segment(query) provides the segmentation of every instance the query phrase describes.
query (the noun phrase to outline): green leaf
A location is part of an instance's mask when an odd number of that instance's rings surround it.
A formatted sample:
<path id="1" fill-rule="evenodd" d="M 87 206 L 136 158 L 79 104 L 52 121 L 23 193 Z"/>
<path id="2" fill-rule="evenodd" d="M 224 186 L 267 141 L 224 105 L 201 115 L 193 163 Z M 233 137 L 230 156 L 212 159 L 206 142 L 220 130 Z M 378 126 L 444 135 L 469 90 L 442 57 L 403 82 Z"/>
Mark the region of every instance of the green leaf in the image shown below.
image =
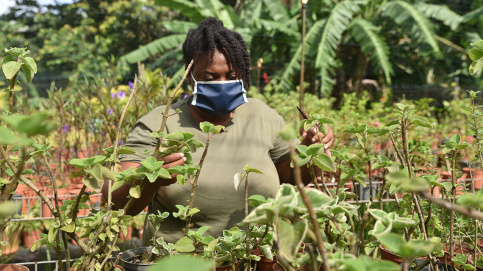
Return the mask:
<path id="1" fill-rule="evenodd" d="M 181 175 L 177 175 L 176 178 L 177 176 L 177 181 L 180 185 L 184 185 L 185 184 L 187 180 L 185 176 Z"/>
<path id="2" fill-rule="evenodd" d="M 400 124 L 399 120 L 392 120 L 388 122 L 384 125 L 387 127 L 391 126 L 398 125 Z"/>
<path id="3" fill-rule="evenodd" d="M 354 19 L 349 27 L 351 29 L 351 33 L 359 44 L 361 44 L 361 48 L 365 55 L 368 56 L 373 66 L 380 70 L 384 71 L 386 82 L 391 85 L 391 75 L 394 73 L 390 59 L 389 60 L 390 52 L 389 47 L 386 42 L 381 35 L 378 34 L 379 30 L 377 26 L 373 24 L 369 21 L 361 18 L 356 18 L 358 19 Z"/>
<path id="4" fill-rule="evenodd" d="M 140 198 L 141 196 L 141 187 L 138 185 L 134 186 L 129 189 L 129 195 L 133 197 L 134 198 Z"/>
<path id="5" fill-rule="evenodd" d="M 25 74 L 26 80 L 28 85 L 29 84 L 30 84 L 34 76 L 34 72 L 30 69 L 30 67 L 23 65 L 22 68 Z"/>
<path id="6" fill-rule="evenodd" d="M 250 172 L 261 174 L 265 174 L 263 172 L 259 170 L 254 168 L 251 168 L 247 171 Z"/>
<path id="7" fill-rule="evenodd" d="M 359 134 L 356 134 L 357 139 L 358 143 L 362 146 L 361 147 L 365 149 L 366 148 L 366 144 L 367 140 L 366 138 Z"/>
<path id="8" fill-rule="evenodd" d="M 331 201 L 331 199 L 328 195 L 317 189 L 311 188 L 313 189 L 306 189 L 306 194 L 314 209 L 316 209 L 323 208 L 327 203 Z M 300 194 L 296 195 L 298 197 L 296 209 L 299 213 L 307 212 L 307 209 Z"/>
<path id="9" fill-rule="evenodd" d="M 100 182 L 97 178 L 85 178 L 82 180 L 85 185 L 89 188 L 99 193 L 100 193 L 103 185 L 103 183 L 102 178 Z"/>
<path id="10" fill-rule="evenodd" d="M 32 73 L 37 73 L 37 66 L 35 60 L 31 57 L 20 57 L 20 58 L 25 66 L 27 66 L 34 72 Z"/>
<path id="11" fill-rule="evenodd" d="M 27 136 L 40 135 L 46 135 L 52 131 L 58 126 L 51 122 L 46 119 L 51 116 L 51 112 L 39 111 L 28 115 L 14 114 L 2 117 L 12 128 L 14 130 L 26 134 Z"/>
<path id="12" fill-rule="evenodd" d="M 409 175 L 406 169 L 404 170 L 398 171 L 390 173 L 391 174 L 386 175 L 386 180 L 390 183 L 411 191 L 425 191 L 429 189 L 429 186 L 427 182 L 423 179 L 417 176 L 412 179 L 409 178 Z"/>
<path id="13" fill-rule="evenodd" d="M 359 175 L 353 177 L 355 181 L 365 188 L 367 185 L 365 178 Z"/>
<path id="14" fill-rule="evenodd" d="M 382 261 L 378 259 L 372 259 L 364 255 L 363 255 L 355 259 L 343 260 L 344 267 L 344 271 L 371 271 L 375 270 L 380 271 L 397 271 L 402 268 L 395 263 L 387 261 Z"/>
<path id="15" fill-rule="evenodd" d="M 383 235 L 377 236 L 377 238 L 384 246 L 397 255 L 404 256 L 406 255 L 401 255 L 401 249 L 406 243 L 406 241 L 400 235 L 393 233 L 388 233 Z"/>
<path id="16" fill-rule="evenodd" d="M 206 121 L 205 122 L 201 122 L 200 124 L 200 128 L 203 132 L 208 134 L 213 133 L 214 127 L 215 126 L 211 123 Z"/>
<path id="17" fill-rule="evenodd" d="M 409 106 L 406 105 L 402 103 L 396 103 L 396 107 L 400 109 L 402 111 L 406 110 Z"/>
<path id="18" fill-rule="evenodd" d="M 178 252 L 185 253 L 192 252 L 196 249 L 193 243 L 193 240 L 187 236 L 185 236 L 177 241 L 175 244 L 175 248 Z"/>
<path id="19" fill-rule="evenodd" d="M 197 213 L 201 211 L 197 208 L 192 208 L 192 210 L 191 208 L 187 214 L 187 216 L 192 216 Z"/>
<path id="20" fill-rule="evenodd" d="M 186 34 L 175 34 L 163 37 L 149 43 L 127 54 L 120 57 L 120 61 L 125 61 L 130 64 L 134 63 L 141 62 L 152 56 L 156 55 L 161 54 L 166 51 L 179 46 L 184 42 L 186 38 Z"/>
<path id="21" fill-rule="evenodd" d="M 350 1 L 340 1 L 331 8 L 324 25 L 322 31 L 317 33 L 321 36 L 317 44 L 313 45 L 318 47 L 315 62 L 316 68 L 320 68 L 321 86 L 321 92 L 322 96 L 326 97 L 330 95 L 330 92 L 334 83 L 330 75 L 335 74 L 335 70 L 338 66 L 337 62 L 335 58 L 337 49 L 340 43 L 342 42 L 343 34 L 349 26 L 351 20 L 360 10 L 360 6 L 362 3 Z"/>
<path id="22" fill-rule="evenodd" d="M 271 246 L 267 244 L 260 246 L 261 251 L 264 257 L 271 261 L 273 261 L 273 256 Z"/>
<path id="23" fill-rule="evenodd" d="M 326 171 L 331 172 L 335 172 L 336 170 L 336 166 L 334 162 L 332 161 L 331 157 L 324 153 L 323 153 L 321 154 L 320 154 L 315 158 L 313 160 L 315 164 L 323 170 Z"/>
<path id="24" fill-rule="evenodd" d="M 161 167 L 163 165 L 163 161 L 156 161 L 155 157 L 150 156 L 140 164 L 150 172 L 158 171 Z"/>
<path id="25" fill-rule="evenodd" d="M 392 223 L 390 223 L 387 225 L 386 225 L 380 220 L 376 221 L 376 222 L 374 226 L 374 229 L 372 233 L 375 236 L 377 236 L 385 234 L 390 233 L 392 229 Z"/>
<path id="26" fill-rule="evenodd" d="M 2 65 L 2 68 L 6 78 L 9 80 L 11 80 L 19 71 L 22 65 L 22 62 L 18 61 L 4 61 Z"/>
<path id="27" fill-rule="evenodd" d="M 403 1 L 390 1 L 385 3 L 381 7 L 384 11 L 385 15 L 391 17 L 398 25 L 411 24 L 411 27 L 408 34 L 416 40 L 420 42 L 423 42 L 431 46 L 432 50 L 434 51 L 437 56 L 441 53 L 437 41 L 434 36 L 434 28 L 433 24 L 429 19 L 429 18 L 420 13 L 416 8 L 416 6 L 411 3 Z"/>
<path id="28" fill-rule="evenodd" d="M 117 154 L 132 154 L 136 153 L 136 150 L 133 148 L 124 146 L 120 148 L 119 148 L 117 152 L 119 153 Z"/>
<path id="29" fill-rule="evenodd" d="M 56 237 L 58 233 L 58 228 L 53 227 L 49 230 L 48 235 L 48 239 L 49 243 L 54 243 L 56 239 Z"/>
<path id="30" fill-rule="evenodd" d="M 8 54 L 12 55 L 16 57 L 23 56 L 29 53 L 28 49 L 27 51 L 26 49 L 28 48 L 23 48 L 13 47 L 9 49 L 5 49 L 5 52 Z"/>
<path id="31" fill-rule="evenodd" d="M 153 172 L 155 173 L 144 173 L 144 174 L 148 179 L 151 183 L 153 183 L 157 180 L 158 176 L 158 172 Z"/>
<path id="32" fill-rule="evenodd" d="M 458 133 L 454 134 L 449 140 L 449 141 L 454 143 L 456 145 L 460 143 L 461 141 L 461 135 Z"/>
<path id="33" fill-rule="evenodd" d="M 61 228 L 61 230 L 62 230 L 69 233 L 73 233 L 75 230 L 75 223 L 71 223 Z"/>
<path id="34" fill-rule="evenodd" d="M 166 179 L 171 179 L 171 176 L 170 173 L 168 172 L 169 171 L 163 168 L 161 168 L 158 172 L 159 177 Z"/>
<path id="35" fill-rule="evenodd" d="M 278 228 L 279 236 L 280 247 L 279 253 L 283 255 L 283 257 L 290 261 L 294 260 L 296 255 L 307 232 L 308 228 L 308 221 L 304 219 L 292 225 L 288 223 L 283 220 L 279 221 L 279 230 Z"/>
<path id="36" fill-rule="evenodd" d="M 156 263 L 154 265 L 150 266 L 148 270 L 153 271 L 160 270 L 193 271 L 209 271 L 213 270 L 211 261 L 206 261 L 199 258 L 187 255 L 178 255 L 175 257 L 163 257 Z"/>
<path id="37" fill-rule="evenodd" d="M 7 128 L 3 126 L 0 126 L 0 143 L 3 144 L 9 145 L 13 145 L 17 143 L 17 136 L 14 134 Z"/>
<path id="38" fill-rule="evenodd" d="M 425 118 L 418 116 L 416 116 L 412 119 L 411 124 L 415 124 L 413 125 L 429 128 L 433 128 L 432 124 Z"/>
<path id="39" fill-rule="evenodd" d="M 17 212 L 21 211 L 22 205 L 21 201 L 7 201 L 0 203 L 0 219 L 3 219 L 11 217 L 17 213 Z"/>
<path id="40" fill-rule="evenodd" d="M 324 149 L 322 145 L 320 144 L 313 144 L 309 146 L 308 145 L 307 151 L 304 153 L 309 156 L 314 155 L 318 153 L 323 153 L 324 151 Z M 305 146 L 303 145 L 297 145 L 300 146 Z"/>

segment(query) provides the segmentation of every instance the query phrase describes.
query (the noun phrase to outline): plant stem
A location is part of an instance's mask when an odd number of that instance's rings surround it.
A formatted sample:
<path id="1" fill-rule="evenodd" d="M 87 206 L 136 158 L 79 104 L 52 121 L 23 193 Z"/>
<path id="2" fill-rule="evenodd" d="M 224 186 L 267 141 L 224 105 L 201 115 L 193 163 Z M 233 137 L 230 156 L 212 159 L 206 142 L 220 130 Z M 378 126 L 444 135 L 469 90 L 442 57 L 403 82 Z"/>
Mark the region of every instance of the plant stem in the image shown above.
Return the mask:
<path id="1" fill-rule="evenodd" d="M 13 113 L 13 106 L 14 98 L 14 94 L 13 90 L 16 82 L 16 79 L 18 75 L 18 70 L 13 77 L 12 77 L 9 88 L 10 92 L 9 93 L 9 115 Z"/>
<path id="2" fill-rule="evenodd" d="M 366 154 L 368 160 L 367 162 L 368 166 L 368 170 L 370 190 L 370 205 L 372 209 L 373 201 L 373 194 L 372 177 L 372 167 L 370 159 L 370 156 L 367 148 L 364 148 L 364 150 Z"/>
<path id="3" fill-rule="evenodd" d="M 410 180 L 413 176 L 412 167 L 410 162 L 409 151 L 409 147 L 407 137 L 407 129 L 409 125 L 405 119 L 406 113 L 404 110 L 401 123 L 401 128 L 403 147 L 404 156 Z M 411 193 L 415 208 L 419 218 L 419 223 L 421 231 L 422 232 L 425 239 L 426 241 L 428 238 L 424 222 L 424 218 L 419 200 L 414 192 L 411 192 Z"/>
<path id="4" fill-rule="evenodd" d="M 397 156 L 398 156 L 398 160 L 399 159 L 401 164 L 403 165 L 401 166 L 405 166 L 405 163 L 403 158 L 397 146 L 397 144 L 395 140 L 394 136 L 392 132 L 389 132 L 391 139 L 391 141 L 392 143 Z"/>
<path id="5" fill-rule="evenodd" d="M 111 246 L 105 258 L 101 264 L 101 269 L 102 271 L 104 267 L 113 251 L 119 235 L 116 235 L 114 241 L 113 241 Z M 114 266 L 115 268 L 115 263 Z"/>
<path id="6" fill-rule="evenodd" d="M 456 191 L 456 176 L 455 171 L 456 155 L 456 151 L 453 151 L 452 154 L 452 194 L 451 203 L 455 205 Z M 453 241 L 454 235 L 454 216 L 455 214 L 453 209 L 451 209 L 450 212 L 450 258 L 453 259 L 454 249 L 454 239 Z M 454 268 L 454 264 L 452 260 L 451 263 L 453 270 Z"/>
<path id="7" fill-rule="evenodd" d="M 364 238 L 364 228 L 368 218 L 368 213 L 366 209 L 363 214 L 361 218 L 360 225 L 359 224 L 358 241 L 357 240 L 356 245 L 355 252 L 356 252 L 355 256 L 358 256 L 360 253 L 360 248 L 362 241 Z"/>
<path id="8" fill-rule="evenodd" d="M 16 189 L 18 182 L 18 180 L 21 176 L 21 174 L 25 165 L 26 160 L 27 160 L 25 148 L 22 148 L 21 153 L 22 158 L 19 163 L 18 167 L 12 166 L 14 167 L 11 166 L 12 171 L 15 172 L 15 173 L 11 181 L 5 188 L 2 192 L 0 196 L 0 202 L 3 202 L 11 198 L 12 194 L 12 192 Z M 3 151 L 1 151 L 2 156 L 4 157 L 5 161 L 9 161 L 13 164 L 7 156 L 7 154 L 2 145 L 0 145 L 1 146 Z"/>
<path id="9" fill-rule="evenodd" d="M 41 154 L 47 167 L 51 181 L 52 183 L 54 196 L 55 210 L 57 214 L 54 214 L 54 212 L 52 212 L 54 216 L 54 217 L 58 217 L 61 225 L 65 224 L 62 217 L 59 205 L 58 192 L 57 183 L 54 177 L 52 170 L 45 154 Z M 68 269 L 70 269 L 70 252 L 68 246 L 67 239 L 65 234 L 67 234 L 62 230 L 61 229 L 62 236 L 64 243 L 64 248 L 66 252 L 67 266 Z M 78 204 L 78 202 L 76 206 L 74 206 L 74 210 L 75 210 Z M 75 223 L 75 219 L 73 219 L 73 223 Z M 76 212 L 73 213 L 76 215 Z M 57 252 L 60 253 L 60 250 Z"/>
<path id="10" fill-rule="evenodd" d="M 192 59 L 190 63 L 187 67 L 183 76 L 181 80 L 176 87 L 172 92 L 167 101 L 164 112 L 162 113 L 163 117 L 159 132 L 163 132 L 165 128 L 168 116 L 169 116 L 168 113 L 173 100 L 175 95 L 177 92 L 181 87 L 188 74 L 189 73 L 194 62 Z M 156 158 L 158 157 L 160 147 L 162 142 L 162 138 L 157 139 L 157 144 L 155 148 L 153 156 Z"/>
<path id="11" fill-rule="evenodd" d="M 441 199 L 432 197 L 430 193 L 424 192 L 419 192 L 419 195 L 429 201 L 439 206 L 449 210 L 453 210 L 467 217 L 476 219 L 481 220 L 483 220 L 483 212 L 478 211 L 472 208 L 466 207 L 451 203 Z"/>
<path id="12" fill-rule="evenodd" d="M 246 225 L 246 256 L 247 258 L 250 254 L 250 225 L 248 222 Z M 246 172 L 245 185 L 245 217 L 249 216 L 248 215 L 248 172 Z M 246 265 L 245 270 L 250 271 L 251 269 L 251 262 L 252 261 L 248 260 Z"/>
<path id="13" fill-rule="evenodd" d="M 64 271 L 63 260 L 61 253 L 60 244 L 59 235 L 57 234 L 55 238 L 56 238 L 55 250 L 57 255 L 57 260 L 59 264 L 60 271 Z"/>
<path id="14" fill-rule="evenodd" d="M 83 185 L 78 195 L 77 194 L 76 200 L 73 211 L 73 220 L 74 222 L 77 217 L 78 213 L 78 207 L 80 203 L 80 200 L 86 189 L 87 188 L 86 185 Z"/>
<path id="15" fill-rule="evenodd" d="M 312 224 L 313 224 L 314 232 L 316 236 L 319 253 L 320 253 L 324 262 L 325 271 L 330 271 L 331 269 L 329 264 L 328 259 L 327 251 L 324 244 L 324 240 L 321 234 L 319 225 L 317 221 L 316 215 L 312 207 L 310 200 L 305 192 L 305 187 L 301 179 L 301 171 L 299 166 L 295 158 L 296 152 L 295 154 L 295 149 L 293 145 L 291 145 L 290 148 L 292 159 L 294 163 L 295 167 L 294 171 L 295 179 L 298 189 L 303 200 L 307 208 Z"/>
<path id="16" fill-rule="evenodd" d="M 114 161 L 111 161 L 111 171 L 118 171 L 118 168 L 116 166 L 116 160 L 117 156 L 118 142 L 120 137 L 122 124 L 126 113 L 132 99 L 136 91 L 137 81 L 137 75 L 135 75 L 135 77 L 133 87 L 131 93 L 127 102 L 123 110 L 118 124 L 117 127 L 116 137 L 114 142 L 113 151 L 112 157 L 114 157 Z M 108 213 L 111 209 L 112 195 L 111 191 L 112 187 L 112 182 L 108 180 L 108 190 L 107 194 L 108 194 L 107 211 Z"/>
<path id="17" fill-rule="evenodd" d="M 383 204 L 382 200 L 386 184 L 385 173 L 386 173 L 386 169 L 384 169 L 383 174 L 383 182 L 380 190 L 379 203 L 379 207 L 381 211 L 383 208 Z M 396 196 L 397 198 L 397 195 Z"/>
<path id="18" fill-rule="evenodd" d="M 190 197 L 189 207 L 187 211 L 188 214 L 192 208 L 193 210 L 194 199 L 197 185 L 199 177 L 202 167 L 204 161 L 209 147 L 211 134 L 210 133 L 207 137 L 207 142 L 206 140 L 205 148 L 200 161 L 199 165 L 200 169 L 197 172 L 194 179 L 192 186 L 192 191 Z M 185 233 L 186 236 L 188 236 L 189 230 L 191 226 L 191 216 L 188 216 L 186 224 Z"/>

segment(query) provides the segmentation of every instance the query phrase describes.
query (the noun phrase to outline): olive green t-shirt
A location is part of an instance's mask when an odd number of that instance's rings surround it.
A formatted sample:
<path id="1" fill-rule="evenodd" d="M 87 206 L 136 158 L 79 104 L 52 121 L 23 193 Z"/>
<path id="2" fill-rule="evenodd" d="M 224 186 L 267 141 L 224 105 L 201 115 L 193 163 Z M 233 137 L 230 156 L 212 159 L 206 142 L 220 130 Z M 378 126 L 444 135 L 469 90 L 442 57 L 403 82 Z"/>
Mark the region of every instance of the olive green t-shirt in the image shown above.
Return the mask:
<path id="1" fill-rule="evenodd" d="M 265 174 L 249 173 L 249 196 L 257 194 L 262 195 L 266 198 L 275 196 L 279 188 L 279 179 L 275 164 L 289 158 L 289 144 L 281 139 L 277 132 L 284 127 L 284 122 L 281 116 L 274 110 L 258 99 L 249 99 L 249 102 L 240 106 L 234 111 L 233 118 L 226 128 L 226 132 L 211 137 L 207 155 L 202 166 L 198 182 L 194 204 L 200 211 L 192 217 L 193 231 L 202 226 L 209 226 L 213 227 L 206 233 L 215 237 L 221 236 L 224 229 L 229 229 L 244 219 L 244 182 L 240 186 L 239 191 L 235 190 L 234 183 L 234 175 L 238 172 L 243 172 L 243 167 L 248 164 L 253 168 L 260 170 Z M 183 236 L 182 228 L 185 227 L 185 222 L 173 217 L 172 213 L 177 211 L 176 205 L 188 205 L 192 187 L 188 182 L 183 186 L 176 183 L 159 189 L 153 201 L 149 212 L 167 211 L 171 214 L 163 223 L 157 236 L 163 236 L 165 241 L 174 243 Z M 145 150 L 153 150 L 156 145 L 156 139 L 149 134 L 153 131 L 158 131 L 161 123 L 164 106 L 160 106 L 139 120 L 125 145 L 137 149 L 135 154 L 123 155 L 120 160 L 125 161 L 141 162 L 146 158 Z M 173 104 L 169 112 L 174 113 L 177 108 L 182 112 L 169 117 L 167 121 L 166 132 L 172 133 L 178 130 L 194 134 L 194 138 L 205 144 L 208 135 L 201 131 L 191 115 L 188 106 L 189 97 L 181 101 Z M 143 242 L 148 243 L 153 234 L 153 228 L 146 219 Z M 205 148 L 201 148 L 192 154 L 194 164 L 198 164 Z"/>

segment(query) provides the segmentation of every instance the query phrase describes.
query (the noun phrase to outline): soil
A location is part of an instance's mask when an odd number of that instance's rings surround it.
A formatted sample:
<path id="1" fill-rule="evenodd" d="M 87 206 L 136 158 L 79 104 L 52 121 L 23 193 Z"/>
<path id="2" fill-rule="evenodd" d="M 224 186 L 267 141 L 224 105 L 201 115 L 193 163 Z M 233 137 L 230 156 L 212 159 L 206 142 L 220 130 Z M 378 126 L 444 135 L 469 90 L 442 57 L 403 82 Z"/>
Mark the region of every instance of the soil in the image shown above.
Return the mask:
<path id="1" fill-rule="evenodd" d="M 141 255 L 136 255 L 132 257 L 128 260 L 131 260 L 129 261 L 135 264 L 149 264 L 153 262 L 151 261 L 149 261 L 149 256 L 150 258 L 149 252 L 145 250 Z"/>

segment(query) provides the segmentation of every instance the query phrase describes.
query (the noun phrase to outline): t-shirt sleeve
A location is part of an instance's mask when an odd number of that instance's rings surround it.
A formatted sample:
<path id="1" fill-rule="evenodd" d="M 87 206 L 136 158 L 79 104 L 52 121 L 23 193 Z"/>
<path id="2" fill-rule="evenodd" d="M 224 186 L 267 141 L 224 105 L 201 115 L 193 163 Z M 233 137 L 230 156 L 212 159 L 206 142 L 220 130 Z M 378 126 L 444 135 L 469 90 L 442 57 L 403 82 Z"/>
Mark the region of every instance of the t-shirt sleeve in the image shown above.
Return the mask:
<path id="1" fill-rule="evenodd" d="M 124 154 L 120 155 L 120 161 L 126 161 L 135 162 L 139 163 L 143 161 L 147 158 L 145 151 L 151 151 L 151 152 L 155 149 L 157 142 L 156 138 L 151 135 L 152 131 L 142 122 L 138 121 L 135 126 L 128 139 L 125 146 L 130 147 L 136 150 L 136 153 L 130 154 Z"/>
<path id="2" fill-rule="evenodd" d="M 273 141 L 273 147 L 270 151 L 270 155 L 272 160 L 275 164 L 277 164 L 288 158 L 290 158 L 290 147 L 289 142 L 286 141 L 282 139 L 278 133 L 280 130 L 284 128 L 285 124 L 283 118 L 277 113 L 274 117 L 273 125 L 274 123 L 273 132 L 275 133 Z"/>

